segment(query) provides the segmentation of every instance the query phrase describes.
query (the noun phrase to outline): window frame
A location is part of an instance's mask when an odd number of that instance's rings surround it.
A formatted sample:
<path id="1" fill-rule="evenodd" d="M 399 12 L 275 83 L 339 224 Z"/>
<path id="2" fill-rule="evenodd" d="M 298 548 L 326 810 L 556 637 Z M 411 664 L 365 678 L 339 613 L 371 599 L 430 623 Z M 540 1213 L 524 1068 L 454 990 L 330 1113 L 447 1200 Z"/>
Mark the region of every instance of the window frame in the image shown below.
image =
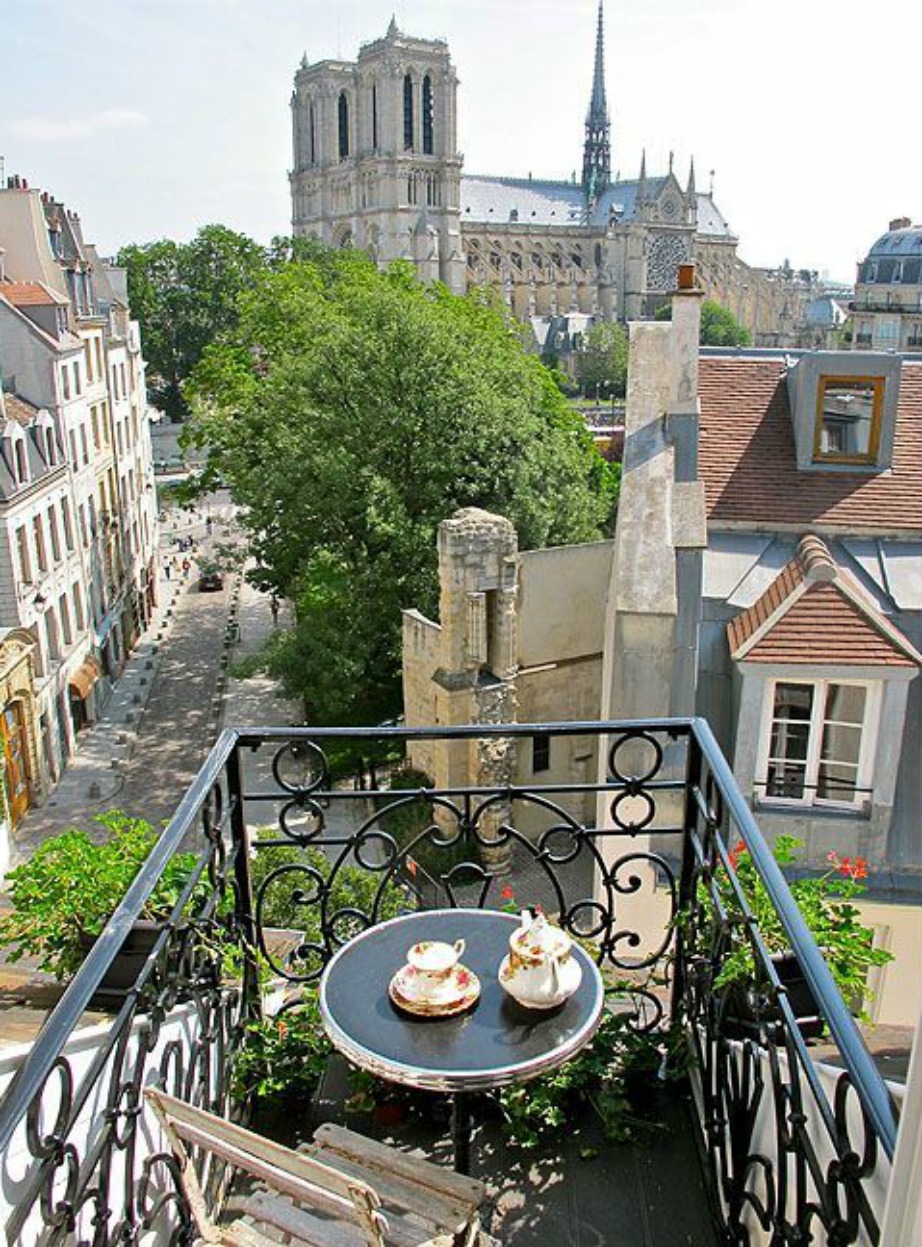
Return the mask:
<path id="1" fill-rule="evenodd" d="M 881 375 L 874 376 L 845 374 L 824 374 L 818 376 L 814 422 L 813 462 L 821 464 L 854 464 L 865 465 L 877 463 L 879 454 L 885 395 L 885 377 Z M 866 385 L 872 387 L 874 392 L 870 431 L 867 452 L 862 454 L 849 454 L 833 453 L 822 450 L 822 438 L 825 395 L 828 388 L 845 385 Z"/>
<path id="2" fill-rule="evenodd" d="M 771 808 L 810 809 L 862 813 L 873 803 L 875 763 L 883 692 L 883 680 L 839 676 L 815 676 L 786 674 L 766 678 L 753 790 L 757 805 Z M 829 686 L 859 687 L 865 689 L 865 703 L 858 757 L 854 799 L 819 797 L 817 791 L 824 725 L 827 721 L 826 709 Z M 813 691 L 806 756 L 804 763 L 804 794 L 800 797 L 787 797 L 768 794 L 768 770 L 771 753 L 772 726 L 775 720 L 776 689 L 780 685 L 809 685 Z"/>
<path id="3" fill-rule="evenodd" d="M 550 757 L 551 753 L 551 734 L 547 732 L 533 734 L 531 738 L 532 752 L 532 775 L 545 773 L 551 769 Z"/>

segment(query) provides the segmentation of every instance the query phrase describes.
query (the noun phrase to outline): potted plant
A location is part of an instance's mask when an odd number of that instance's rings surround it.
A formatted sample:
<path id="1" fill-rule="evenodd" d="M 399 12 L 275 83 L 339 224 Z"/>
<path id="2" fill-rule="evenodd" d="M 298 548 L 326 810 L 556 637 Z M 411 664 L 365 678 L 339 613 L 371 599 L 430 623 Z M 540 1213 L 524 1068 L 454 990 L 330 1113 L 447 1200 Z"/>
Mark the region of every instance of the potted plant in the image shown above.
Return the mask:
<path id="1" fill-rule="evenodd" d="M 322 1024 L 316 988 L 305 988 L 295 1004 L 274 1015 L 246 1024 L 241 1048 L 236 1055 L 232 1081 L 233 1093 L 237 1099 L 247 1102 L 251 1110 L 253 1122 L 261 1132 L 278 1141 L 296 1143 L 298 1131 L 309 1121 L 308 1106 L 320 1082 L 333 1049 Z"/>
<path id="2" fill-rule="evenodd" d="M 833 850 L 827 856 L 827 868 L 817 875 L 795 877 L 789 884 L 790 889 L 843 997 L 852 1005 L 860 1018 L 867 1019 L 860 1002 L 867 994 L 868 969 L 888 963 L 893 957 L 889 951 L 874 946 L 874 931 L 861 921 L 860 913 L 852 901 L 865 890 L 868 863 L 862 858 L 841 857 Z M 728 855 L 764 943 L 805 1038 L 819 1037 L 823 1030 L 822 1016 L 763 882 L 744 843 L 740 840 Z M 754 955 L 750 941 L 743 936 L 735 940 L 712 983 L 731 1028 L 752 1035 L 759 1031 L 758 983 Z M 726 873 L 719 871 L 715 879 L 730 921 L 746 924 Z M 772 852 L 782 867 L 795 866 L 802 841 L 784 834 L 777 839 Z M 702 889 L 700 896 L 707 906 L 707 893 Z"/>
<path id="3" fill-rule="evenodd" d="M 38 957 L 38 967 L 63 981 L 73 975 L 125 895 L 157 839 L 158 833 L 145 821 L 114 810 L 95 818 L 107 834 L 98 840 L 76 827 L 45 841 L 28 861 L 7 873 L 12 911 L 0 921 L 0 946 L 9 949 L 8 959 L 13 962 L 28 954 Z M 197 860 L 193 854 L 178 854 L 167 864 L 133 929 L 99 987 L 97 1003 L 117 1002 L 133 984 L 188 880 Z"/>

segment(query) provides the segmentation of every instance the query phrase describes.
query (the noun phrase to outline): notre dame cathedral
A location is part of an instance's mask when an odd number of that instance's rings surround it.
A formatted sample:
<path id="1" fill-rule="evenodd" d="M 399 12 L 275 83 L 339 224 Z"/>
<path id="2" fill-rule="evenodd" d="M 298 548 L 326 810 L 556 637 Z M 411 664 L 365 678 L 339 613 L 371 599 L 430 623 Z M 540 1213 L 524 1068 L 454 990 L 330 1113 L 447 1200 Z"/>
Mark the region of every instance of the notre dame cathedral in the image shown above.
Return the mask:
<path id="1" fill-rule="evenodd" d="M 399 258 L 412 260 L 423 280 L 440 280 L 458 293 L 473 284 L 498 288 L 515 315 L 522 320 L 580 314 L 623 321 L 651 316 L 675 285 L 677 264 L 693 258 L 705 293 L 733 311 L 761 345 L 795 345 L 795 324 L 806 290 L 796 290 L 790 270 L 758 270 L 745 265 L 736 254 L 737 241 L 708 191 L 697 190 L 693 165 L 681 183 L 671 166 L 664 176 L 648 175 L 643 157 L 636 180 L 612 180 L 610 129 L 604 82 L 603 12 L 600 2 L 593 74 L 580 181 L 464 176 L 457 141 L 457 79 L 446 42 L 406 36 L 393 19 L 385 36 L 361 47 L 356 61 L 301 62 L 293 95 L 294 168 L 291 177 L 294 234 L 315 237 L 335 247 L 359 246 L 383 263 Z"/>

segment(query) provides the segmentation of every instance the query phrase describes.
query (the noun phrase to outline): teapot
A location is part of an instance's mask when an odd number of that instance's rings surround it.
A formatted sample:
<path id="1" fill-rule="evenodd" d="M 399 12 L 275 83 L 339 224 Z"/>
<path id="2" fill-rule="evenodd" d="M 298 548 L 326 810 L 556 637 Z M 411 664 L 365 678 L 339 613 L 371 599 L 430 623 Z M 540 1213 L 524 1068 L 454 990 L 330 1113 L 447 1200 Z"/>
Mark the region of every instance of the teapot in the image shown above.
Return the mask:
<path id="1" fill-rule="evenodd" d="M 582 980 L 582 968 L 572 953 L 572 941 L 564 931 L 550 924 L 540 911 L 535 915 L 526 910 L 521 913 L 521 924 L 509 938 L 509 952 L 500 965 L 499 984 L 524 1007 L 535 1009 L 550 1009 L 558 1006 L 577 990 Z"/>

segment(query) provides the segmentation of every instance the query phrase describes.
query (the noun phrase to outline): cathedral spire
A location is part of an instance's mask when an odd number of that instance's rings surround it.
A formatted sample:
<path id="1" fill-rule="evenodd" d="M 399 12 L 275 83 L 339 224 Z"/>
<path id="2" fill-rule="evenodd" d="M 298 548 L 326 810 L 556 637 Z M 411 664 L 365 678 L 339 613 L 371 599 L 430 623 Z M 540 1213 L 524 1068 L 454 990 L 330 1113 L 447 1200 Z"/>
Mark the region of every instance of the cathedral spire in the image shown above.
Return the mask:
<path id="1" fill-rule="evenodd" d="M 692 155 L 690 162 L 688 181 L 686 193 L 688 197 L 692 197 L 696 194 L 695 177 L 695 169 L 694 158 Z"/>
<path id="2" fill-rule="evenodd" d="M 610 126 L 605 94 L 604 63 L 603 1 L 599 5 L 592 92 L 586 120 L 582 183 L 584 193 L 590 205 L 596 201 L 610 183 Z"/>

